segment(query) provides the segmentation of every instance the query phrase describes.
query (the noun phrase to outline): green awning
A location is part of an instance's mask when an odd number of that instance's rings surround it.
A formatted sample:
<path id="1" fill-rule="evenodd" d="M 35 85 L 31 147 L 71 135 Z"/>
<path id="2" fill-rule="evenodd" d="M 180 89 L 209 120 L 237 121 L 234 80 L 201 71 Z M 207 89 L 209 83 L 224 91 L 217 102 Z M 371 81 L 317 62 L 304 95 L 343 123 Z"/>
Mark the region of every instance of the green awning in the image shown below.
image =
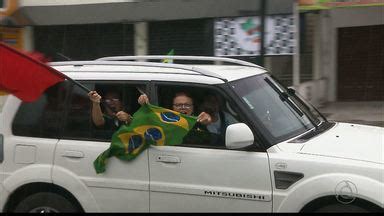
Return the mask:
<path id="1" fill-rule="evenodd" d="M 384 0 L 299 0 L 299 10 L 301 11 L 314 10 L 324 10 L 336 8 L 355 7 L 379 6 L 384 6 Z"/>

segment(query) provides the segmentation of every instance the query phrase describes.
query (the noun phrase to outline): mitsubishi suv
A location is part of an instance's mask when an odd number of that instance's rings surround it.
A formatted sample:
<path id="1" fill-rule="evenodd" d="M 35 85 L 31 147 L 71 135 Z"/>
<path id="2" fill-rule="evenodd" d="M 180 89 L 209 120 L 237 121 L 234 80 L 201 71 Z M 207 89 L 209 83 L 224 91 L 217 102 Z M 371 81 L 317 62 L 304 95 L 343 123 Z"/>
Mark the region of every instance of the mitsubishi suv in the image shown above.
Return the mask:
<path id="1" fill-rule="evenodd" d="M 104 173 L 97 174 L 93 166 L 94 160 L 110 146 L 112 129 L 95 127 L 91 118 L 91 102 L 86 91 L 67 79 L 47 89 L 37 101 L 26 103 L 12 95 L 0 96 L 0 212 L 237 212 L 383 212 L 384 198 L 384 128 L 364 125 L 328 121 L 318 110 L 299 96 L 294 89 L 285 87 L 264 68 L 248 62 L 227 58 L 187 56 L 117 56 L 88 61 L 53 62 L 49 65 L 90 89 L 95 90 L 102 96 L 105 91 L 112 88 L 120 90 L 127 113 L 133 114 L 140 108 L 137 99 L 144 91 L 152 104 L 167 108 L 172 107 L 172 95 L 179 90 L 190 92 L 194 100 L 194 110 L 200 111 L 204 95 L 215 95 L 219 99 L 216 105 L 232 119 L 231 125 L 221 128 L 222 139 L 214 144 L 207 141 L 187 142 L 174 146 L 150 146 L 133 160 L 127 162 L 111 156 Z M 171 63 L 160 62 L 163 58 L 170 59 Z"/>

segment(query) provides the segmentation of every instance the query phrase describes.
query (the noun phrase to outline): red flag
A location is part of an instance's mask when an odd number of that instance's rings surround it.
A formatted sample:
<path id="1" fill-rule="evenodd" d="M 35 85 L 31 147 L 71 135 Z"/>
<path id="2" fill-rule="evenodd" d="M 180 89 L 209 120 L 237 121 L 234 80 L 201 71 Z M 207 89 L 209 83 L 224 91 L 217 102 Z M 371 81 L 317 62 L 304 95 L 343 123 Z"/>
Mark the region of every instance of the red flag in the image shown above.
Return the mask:
<path id="1" fill-rule="evenodd" d="M 65 80 L 66 76 L 58 71 L 36 59 L 32 56 L 29 56 L 6 45 L 0 42 L 0 92 L 2 89 L 26 102 L 31 102 L 37 100 L 44 91 L 49 87 L 57 83 Z"/>

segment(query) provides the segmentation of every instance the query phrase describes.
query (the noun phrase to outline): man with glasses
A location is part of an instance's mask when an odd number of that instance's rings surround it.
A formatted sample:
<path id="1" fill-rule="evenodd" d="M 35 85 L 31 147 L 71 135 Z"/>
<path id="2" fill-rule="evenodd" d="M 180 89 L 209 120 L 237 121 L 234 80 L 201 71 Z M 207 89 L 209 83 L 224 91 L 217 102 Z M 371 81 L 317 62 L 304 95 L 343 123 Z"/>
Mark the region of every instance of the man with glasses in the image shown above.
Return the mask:
<path id="1" fill-rule="evenodd" d="M 206 126 L 210 124 L 212 121 L 211 115 L 205 112 L 201 112 L 197 118 L 197 122 L 194 127 L 190 131 L 183 139 L 183 143 L 188 144 L 209 144 L 211 139 L 210 134 L 207 129 Z M 194 106 L 192 97 L 188 93 L 184 92 L 177 92 L 173 98 L 172 109 L 177 112 L 187 115 L 194 115 Z M 138 98 L 138 103 L 141 104 L 148 103 L 148 97 L 144 94 Z"/>
<path id="2" fill-rule="evenodd" d="M 122 124 L 128 124 L 131 122 L 132 116 L 125 111 L 119 93 L 115 91 L 109 91 L 105 94 L 103 99 L 96 91 L 91 91 L 87 94 L 92 102 L 92 121 L 96 127 L 101 128 L 111 129 L 114 131 L 118 129 Z M 103 112 L 99 103 L 103 103 L 105 106 L 105 115 Z"/>
<path id="3" fill-rule="evenodd" d="M 187 93 L 185 92 L 177 92 L 174 97 L 173 100 L 172 109 L 177 112 L 187 115 L 192 115 L 194 112 L 194 106 L 192 97 Z M 212 122 L 212 118 L 209 114 L 205 112 L 202 112 L 198 115 L 197 122 L 203 125 L 207 125 L 211 123 Z M 138 103 L 142 105 L 149 102 L 147 95 L 143 94 L 138 98 Z"/>

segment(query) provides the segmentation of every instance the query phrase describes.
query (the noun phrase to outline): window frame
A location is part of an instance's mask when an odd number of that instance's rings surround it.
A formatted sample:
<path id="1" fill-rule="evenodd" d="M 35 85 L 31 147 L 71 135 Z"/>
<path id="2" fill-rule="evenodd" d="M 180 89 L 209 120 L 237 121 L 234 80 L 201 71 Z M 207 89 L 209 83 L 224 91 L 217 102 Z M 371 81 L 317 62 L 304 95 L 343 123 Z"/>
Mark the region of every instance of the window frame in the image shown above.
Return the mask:
<path id="1" fill-rule="evenodd" d="M 63 126 L 63 121 L 65 120 L 65 116 L 62 116 L 59 122 L 57 124 L 56 122 L 55 134 L 54 134 L 50 137 L 42 135 L 41 130 L 38 135 L 37 137 L 36 134 L 20 134 L 14 131 L 16 131 L 15 126 L 16 128 L 15 123 L 18 119 L 17 118 L 18 113 L 21 112 L 21 109 L 24 104 L 29 105 L 35 106 L 40 104 L 38 104 L 42 98 L 43 97 L 47 97 L 48 93 L 47 92 L 50 88 L 59 88 L 55 86 L 61 85 L 65 88 L 65 92 L 66 91 L 62 97 L 63 101 L 62 104 L 58 104 L 57 107 L 58 108 L 62 110 L 62 112 L 66 113 L 67 103 L 68 98 L 70 93 L 72 84 L 66 81 L 64 82 L 60 82 L 52 86 L 51 86 L 44 91 L 37 100 L 32 102 L 33 103 L 25 103 L 26 102 L 21 101 L 20 105 L 18 106 L 14 116 L 11 123 L 11 131 L 12 135 L 16 136 L 25 137 L 29 137 L 47 139 L 60 139 L 61 135 L 61 131 Z M 43 123 L 40 118 L 39 123 L 33 126 L 39 126 L 37 127 L 42 128 L 47 129 L 43 127 Z M 40 110 L 42 114 L 47 112 L 45 107 L 40 107 L 39 112 Z M 55 93 L 57 97 L 60 94 L 59 89 L 57 89 Z M 44 106 L 48 105 L 50 103 L 45 103 Z"/>
<path id="2" fill-rule="evenodd" d="M 73 137 L 67 136 L 65 135 L 65 131 L 67 124 L 71 101 L 73 94 L 73 90 L 75 86 L 75 84 L 73 84 L 68 95 L 65 106 L 64 120 L 62 122 L 61 129 L 59 133 L 59 139 L 72 140 L 80 141 L 84 141 L 103 142 L 103 143 L 107 142 L 111 142 L 112 139 L 104 139 L 92 137 Z M 146 94 L 150 94 L 150 92 L 149 81 L 143 80 L 93 80 L 86 79 L 82 80 L 75 80 L 78 82 L 84 85 L 88 84 L 97 85 L 95 84 L 106 85 L 119 85 L 123 86 L 124 90 L 127 86 L 132 85 L 141 85 L 145 86 L 145 88 Z M 123 97 L 127 93 L 123 92 Z M 89 113 L 91 113 L 91 110 L 89 110 Z M 134 113 L 129 113 L 132 114 Z"/>
<path id="3" fill-rule="evenodd" d="M 151 89 L 152 97 L 157 99 L 153 100 L 154 105 L 159 105 L 159 86 L 185 87 L 186 88 L 201 88 L 212 91 L 221 95 L 225 101 L 229 102 L 232 108 L 237 111 L 239 122 L 247 124 L 250 128 L 253 133 L 254 137 L 254 142 L 251 146 L 240 149 L 228 149 L 224 146 L 211 146 L 205 145 L 187 144 L 183 144 L 175 146 L 176 147 L 200 148 L 207 149 L 217 149 L 228 150 L 243 151 L 262 152 L 266 152 L 263 142 L 265 142 L 265 138 L 264 140 L 257 131 L 254 124 L 251 119 L 250 121 L 251 115 L 247 114 L 246 109 L 244 109 L 244 105 L 237 97 L 228 84 L 229 83 L 211 85 L 207 84 L 191 83 L 187 82 L 157 81 L 151 81 Z"/>

